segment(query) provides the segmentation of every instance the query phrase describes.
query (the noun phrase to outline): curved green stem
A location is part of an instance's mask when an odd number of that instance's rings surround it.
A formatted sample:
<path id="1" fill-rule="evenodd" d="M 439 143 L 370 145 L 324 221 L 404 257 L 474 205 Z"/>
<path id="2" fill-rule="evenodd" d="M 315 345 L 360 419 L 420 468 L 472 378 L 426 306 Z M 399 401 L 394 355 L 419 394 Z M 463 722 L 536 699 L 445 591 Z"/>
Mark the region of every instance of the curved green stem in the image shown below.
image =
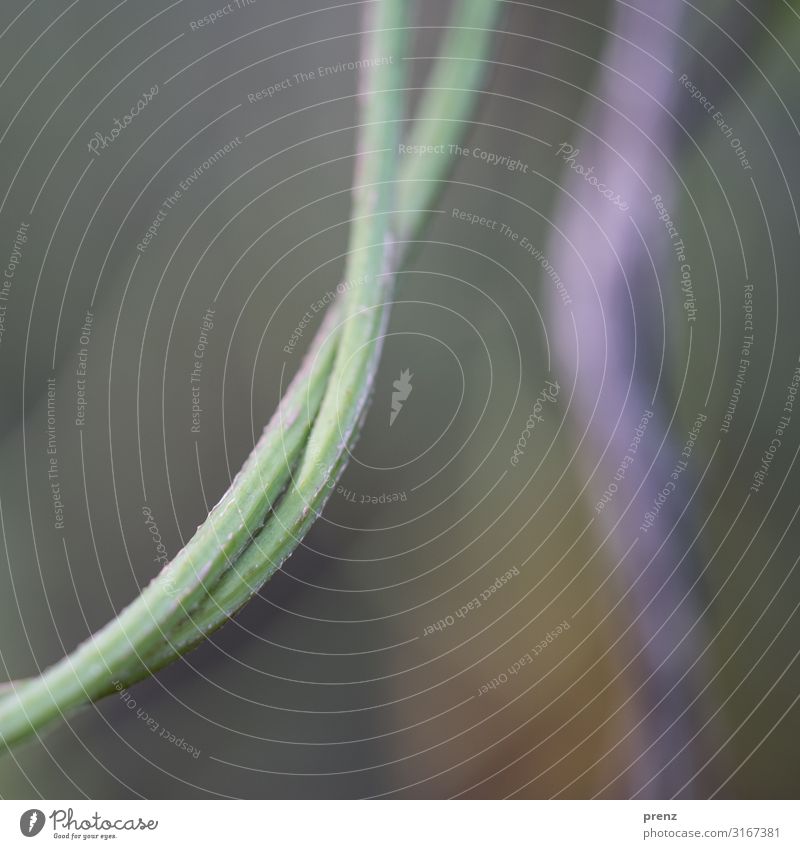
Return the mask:
<path id="1" fill-rule="evenodd" d="M 454 11 L 454 22 L 458 26 L 448 30 L 441 47 L 441 57 L 434 65 L 408 138 L 408 145 L 442 145 L 445 150 L 463 138 L 465 122 L 473 111 L 476 96 L 485 67 L 482 61 L 488 56 L 493 22 L 498 12 L 498 4 L 461 0 Z M 201 604 L 184 619 L 147 661 L 134 664 L 126 678 L 127 683 L 146 677 L 197 645 L 222 625 L 256 593 L 276 569 L 260 543 L 247 562 L 232 565 Z M 399 167 L 398 188 L 398 208 L 393 217 L 398 236 L 398 268 L 408 253 L 409 241 L 418 237 L 454 160 L 451 156 L 407 157 Z M 285 470 L 287 482 L 302 447 L 294 455 L 287 450 Z M 343 467 L 328 479 L 328 488 L 332 491 Z M 315 397 L 306 406 L 310 414 L 316 412 Z M 328 329 L 321 329 L 318 335 L 328 335 Z M 315 347 L 310 356 L 317 356 Z"/>
<path id="2" fill-rule="evenodd" d="M 441 47 L 441 57 L 434 65 L 407 141 L 409 146 L 440 145 L 446 150 L 464 137 L 464 123 L 472 113 L 489 51 L 493 24 L 500 4 L 492 2 L 476 3 L 471 0 L 461 0 L 454 10 L 453 20 L 457 26 L 448 30 Z M 275 571 L 260 544 L 248 560 L 228 571 L 202 605 L 180 624 L 169 640 L 150 660 L 150 672 L 161 668 L 205 639 L 240 609 Z M 394 225 L 398 234 L 398 268 L 408 253 L 409 241 L 418 237 L 454 160 L 448 156 L 408 157 L 400 167 L 397 183 L 399 208 L 394 214 Z M 328 478 L 328 488 L 332 490 L 345 464 Z M 148 669 L 141 669 L 140 677 L 147 677 Z"/>
<path id="3" fill-rule="evenodd" d="M 367 7 L 368 56 L 394 56 L 398 61 L 370 68 L 362 76 L 360 149 L 353 195 L 354 207 L 346 279 L 366 281 L 347 292 L 331 309 L 299 371 L 254 450 L 220 502 L 184 548 L 119 616 L 38 678 L 12 684 L 12 692 L 0 696 L 0 751 L 29 735 L 76 706 L 109 693 L 115 684 L 130 684 L 171 662 L 221 625 L 253 595 L 295 549 L 324 506 L 327 496 L 344 467 L 367 405 L 377 367 L 397 260 L 390 227 L 404 240 L 417 236 L 449 161 L 406 162 L 400 175 L 401 209 L 393 216 L 397 142 L 404 90 L 405 3 L 401 0 L 383 0 Z M 435 138 L 456 142 L 475 98 L 474 82 L 464 86 L 464 77 L 476 80 L 489 43 L 489 26 L 498 4 L 461 0 L 455 20 L 463 28 L 451 30 L 442 50 L 471 69 L 457 80 L 441 66 L 452 60 L 445 58 L 437 63 L 420 112 L 425 129 L 437 114 L 450 113 Z"/>

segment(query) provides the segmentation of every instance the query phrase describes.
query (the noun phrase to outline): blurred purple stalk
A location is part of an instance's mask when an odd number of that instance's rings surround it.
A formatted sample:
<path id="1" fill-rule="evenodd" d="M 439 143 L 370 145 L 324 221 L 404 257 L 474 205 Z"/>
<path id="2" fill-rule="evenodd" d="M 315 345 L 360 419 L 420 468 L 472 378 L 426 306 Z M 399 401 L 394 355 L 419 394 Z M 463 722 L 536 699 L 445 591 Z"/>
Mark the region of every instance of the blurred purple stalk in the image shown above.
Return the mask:
<path id="1" fill-rule="evenodd" d="M 660 374 L 661 344 L 685 347 L 689 331 L 681 327 L 677 341 L 662 338 L 659 284 L 666 305 L 680 296 L 680 267 L 652 196 L 659 194 L 674 220 L 676 178 L 669 164 L 679 152 L 679 134 L 673 115 L 681 110 L 679 39 L 683 0 L 664 0 L 631 6 L 617 3 L 612 31 L 607 38 L 592 108 L 572 146 L 580 152 L 573 158 L 621 197 L 616 206 L 573 167 L 562 184 L 567 192 L 560 200 L 550 241 L 549 260 L 569 289 L 571 309 L 552 291 L 548 313 L 561 385 L 576 381 L 571 414 L 582 445 L 580 455 L 598 540 L 606 540 L 602 552 L 615 570 L 604 596 L 614 604 L 623 596 L 622 612 L 630 651 L 617 653 L 627 664 L 629 654 L 638 656 L 625 677 L 634 682 L 633 704 L 638 726 L 624 744 L 629 752 L 625 773 L 609 789 L 610 794 L 671 798 L 706 760 L 710 743 L 703 725 L 704 707 L 702 663 L 694 664 L 707 641 L 701 619 L 702 599 L 696 583 L 699 553 L 690 550 L 693 503 L 677 524 L 708 458 L 696 454 L 649 531 L 641 532 L 643 517 L 669 479 L 684 443 L 684 428 L 677 416 L 661 415 L 655 395 Z M 632 461 L 619 481 L 614 479 L 646 411 L 654 412 Z M 612 481 L 619 489 L 600 512 L 595 507 Z M 701 775 L 680 795 L 703 796 Z M 657 391 L 664 398 L 666 388 L 662 380 Z M 695 738 L 677 758 L 679 749 Z"/>

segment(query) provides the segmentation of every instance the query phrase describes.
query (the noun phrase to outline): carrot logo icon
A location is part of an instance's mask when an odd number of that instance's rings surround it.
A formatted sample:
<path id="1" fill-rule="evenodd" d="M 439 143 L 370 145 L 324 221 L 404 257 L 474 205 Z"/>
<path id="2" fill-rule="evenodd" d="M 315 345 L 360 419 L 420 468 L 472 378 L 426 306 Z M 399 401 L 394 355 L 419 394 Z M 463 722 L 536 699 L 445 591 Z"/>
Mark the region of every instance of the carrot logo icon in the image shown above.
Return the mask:
<path id="1" fill-rule="evenodd" d="M 390 421 L 390 426 L 393 424 L 402 408 L 404 403 L 408 398 L 413 388 L 411 382 L 413 376 L 408 369 L 401 371 L 400 379 L 393 381 L 393 386 L 395 390 L 392 394 Z"/>
<path id="2" fill-rule="evenodd" d="M 43 829 L 45 822 L 45 815 L 41 810 L 35 809 L 31 809 L 24 812 L 20 818 L 20 829 L 23 835 L 30 837 L 36 836 Z"/>

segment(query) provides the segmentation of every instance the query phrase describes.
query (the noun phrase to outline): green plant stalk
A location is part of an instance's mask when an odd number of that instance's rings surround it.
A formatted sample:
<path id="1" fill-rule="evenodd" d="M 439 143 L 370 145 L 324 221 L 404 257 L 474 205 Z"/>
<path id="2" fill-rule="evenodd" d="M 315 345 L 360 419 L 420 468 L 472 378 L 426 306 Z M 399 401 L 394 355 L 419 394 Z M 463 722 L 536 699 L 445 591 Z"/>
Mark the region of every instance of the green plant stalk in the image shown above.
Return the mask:
<path id="1" fill-rule="evenodd" d="M 317 516 L 342 468 L 364 412 L 377 363 L 381 332 L 385 324 L 392 264 L 386 230 L 394 165 L 392 141 L 388 155 L 362 155 L 359 182 L 355 190 L 356 223 L 353 228 L 350 279 L 383 277 L 383 284 L 352 289 L 332 310 L 270 424 L 234 483 L 191 541 L 120 616 L 39 678 L 14 685 L 14 692 L 0 700 L 0 749 L 8 746 L 75 706 L 109 692 L 109 681 L 120 680 L 127 684 L 168 663 L 225 622 L 289 556 Z M 371 70 L 365 112 L 364 149 L 386 149 L 388 136 L 395 132 L 402 81 L 398 63 Z M 397 55 L 405 29 L 398 2 L 384 2 L 375 7 L 372 55 Z M 409 238 L 418 231 L 425 216 L 423 206 L 437 189 L 435 169 L 423 169 L 418 192 L 405 192 L 408 201 L 395 217 L 398 231 Z M 489 43 L 488 25 L 477 29 L 452 29 L 443 53 L 473 59 L 477 74 Z M 448 134 L 455 142 L 474 98 L 474 92 L 450 92 Z M 263 529 L 264 518 L 284 490 L 294 460 L 306 449 L 293 483 Z M 472 4 L 467 0 L 460 5 L 457 23 L 466 18 Z M 203 621 L 186 620 L 185 613 L 193 609 L 202 613 Z M 409 180 L 414 168 L 404 167 L 403 180 Z M 426 100 L 442 100 L 432 88 Z M 169 632 L 175 633 L 176 641 L 163 642 Z M 344 329 L 335 326 L 346 313 Z M 480 4 L 495 10 L 497 4 Z"/>
<path id="2" fill-rule="evenodd" d="M 476 3 L 471 0 L 460 0 L 453 12 L 454 28 L 449 28 L 441 46 L 441 57 L 434 64 L 408 140 L 409 145 L 442 145 L 446 148 L 464 138 L 464 123 L 472 113 L 491 44 L 492 27 L 498 14 L 499 3 Z M 148 667 L 131 673 L 138 680 L 161 668 L 194 647 L 223 624 L 255 594 L 277 568 L 259 550 L 226 573 L 198 610 L 192 611 L 154 656 L 148 659 Z M 438 193 L 442 191 L 443 181 L 452 164 L 454 158 L 440 156 L 406 158 L 400 170 L 398 181 L 399 208 L 394 215 L 398 238 L 398 266 L 408 253 L 410 242 L 419 237 Z M 345 464 L 328 480 L 328 488 L 332 490 Z"/>
<path id="3" fill-rule="evenodd" d="M 305 398 L 314 406 L 321 402 L 327 379 L 326 363 L 335 357 L 335 345 L 321 331 L 276 413 L 234 482 L 192 539 L 119 616 L 38 678 L 14 683 L 14 691 L 0 698 L 0 750 L 74 706 L 109 692 L 133 657 L 141 657 L 163 639 L 164 630 L 177 621 L 186 606 L 203 597 L 210 575 L 238 556 L 250 542 L 284 484 L 281 468 L 285 463 L 285 452 L 300 448 L 307 437 L 308 425 L 302 412 Z M 321 330 L 334 325 L 341 308 L 329 310 Z M 319 368 L 311 368 L 315 357 Z"/>
<path id="4" fill-rule="evenodd" d="M 448 29 L 442 43 L 441 56 L 434 65 L 408 140 L 409 145 L 441 144 L 447 147 L 463 139 L 464 124 L 472 112 L 491 43 L 492 26 L 498 13 L 499 3 L 477 3 L 461 0 L 454 9 L 453 22 L 458 26 Z M 276 570 L 268 560 L 256 555 L 241 568 L 237 565 L 230 568 L 196 610 L 191 611 L 152 656 L 135 662 L 126 677 L 127 684 L 139 680 L 165 666 L 198 644 L 220 627 L 255 594 Z M 407 158 L 400 167 L 397 192 L 404 196 L 394 216 L 398 237 L 398 266 L 409 251 L 409 241 L 418 238 L 453 159 L 440 156 Z M 286 479 L 298 456 L 286 453 Z M 328 482 L 329 489 L 333 488 L 343 467 Z M 327 336 L 328 329 L 318 331 Z"/>
<path id="5" fill-rule="evenodd" d="M 450 158 L 449 147 L 463 140 L 463 123 L 470 117 L 486 71 L 485 61 L 489 57 L 492 37 L 502 4 L 493 0 L 461 0 L 454 9 L 452 25 L 441 44 L 439 57 L 432 68 L 407 141 L 408 146 L 443 145 L 446 155 L 413 156 L 402 171 L 398 188 L 398 207 L 402 210 L 429 207 L 441 191 L 444 172 L 441 159 Z M 423 219 L 401 212 L 400 238 L 416 238 Z"/>

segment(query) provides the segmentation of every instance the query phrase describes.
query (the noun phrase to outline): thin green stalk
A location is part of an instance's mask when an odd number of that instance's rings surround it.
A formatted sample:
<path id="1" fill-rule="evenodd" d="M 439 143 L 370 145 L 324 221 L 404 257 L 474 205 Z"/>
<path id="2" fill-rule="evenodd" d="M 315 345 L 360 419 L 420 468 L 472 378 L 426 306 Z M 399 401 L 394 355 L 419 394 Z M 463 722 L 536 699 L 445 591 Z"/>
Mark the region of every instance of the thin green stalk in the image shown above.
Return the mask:
<path id="1" fill-rule="evenodd" d="M 398 205 L 401 210 L 399 225 L 400 239 L 416 238 L 422 219 L 404 211 L 411 209 L 427 208 L 441 191 L 444 171 L 442 159 L 451 159 L 450 146 L 463 140 L 463 124 L 471 114 L 486 71 L 485 61 L 489 56 L 493 32 L 502 4 L 491 0 L 462 0 L 453 10 L 453 23 L 442 42 L 438 58 L 433 67 L 406 143 L 413 149 L 428 145 L 439 146 L 447 152 L 443 155 L 413 156 L 403 170 L 398 187 Z"/>
<path id="2" fill-rule="evenodd" d="M 445 149 L 463 139 L 465 122 L 472 112 L 491 43 L 492 26 L 499 8 L 497 3 L 475 3 L 470 0 L 460 0 L 453 12 L 453 27 L 448 29 L 441 47 L 441 56 L 433 67 L 408 140 L 409 145 L 443 145 Z M 260 546 L 246 561 L 232 565 L 205 599 L 182 621 L 153 655 L 134 663 L 125 680 L 128 684 L 145 677 L 163 667 L 195 646 L 220 627 L 257 592 L 277 569 Z M 428 157 L 408 157 L 403 161 L 399 171 L 398 192 L 403 197 L 393 218 L 399 237 L 397 264 L 399 268 L 409 249 L 409 241 L 417 238 L 429 216 L 429 208 L 444 185 L 444 178 L 454 161 L 454 157 L 436 155 Z M 287 452 L 285 469 L 287 480 L 298 457 Z M 328 489 L 332 491 L 343 467 L 328 479 Z M 312 404 L 307 404 L 308 411 L 316 411 Z M 320 334 L 328 335 L 328 329 L 321 329 Z M 280 409 L 274 419 L 280 420 Z"/>
<path id="3" fill-rule="evenodd" d="M 476 3 L 471 0 L 460 0 L 453 12 L 453 27 L 448 29 L 441 46 L 441 56 L 433 67 L 407 142 L 411 145 L 442 145 L 448 154 L 405 158 L 400 169 L 398 181 L 399 208 L 394 216 L 398 239 L 398 268 L 409 251 L 409 240 L 416 239 L 428 218 L 429 209 L 443 188 L 444 179 L 454 160 L 449 154 L 449 146 L 463 139 L 465 122 L 472 113 L 489 52 L 493 25 L 500 5 L 492 2 Z M 248 558 L 227 572 L 203 604 L 178 626 L 169 639 L 149 661 L 149 670 L 141 668 L 137 678 L 145 677 L 195 646 L 222 625 L 234 613 L 243 606 L 276 570 L 260 545 Z M 328 489 L 332 491 L 343 467 L 328 479 Z"/>
<path id="4" fill-rule="evenodd" d="M 14 693 L 0 698 L 0 750 L 30 734 L 73 707 L 108 693 L 114 680 L 129 683 L 166 664 L 228 620 L 291 554 L 320 512 L 335 480 L 343 469 L 367 404 L 377 365 L 396 263 L 390 233 L 398 114 L 402 114 L 403 61 L 369 69 L 363 78 L 361 151 L 354 190 L 354 217 L 346 277 L 367 282 L 349 291 L 331 311 L 265 432 L 225 496 L 179 554 L 116 619 L 37 679 L 14 685 Z M 401 174 L 405 199 L 393 222 L 404 239 L 417 233 L 448 163 L 440 161 L 433 169 L 406 164 Z M 368 8 L 369 55 L 401 57 L 406 30 L 403 0 L 384 0 Z M 453 30 L 446 43 L 445 55 L 473 56 L 476 75 L 489 44 L 488 24 L 477 29 Z M 474 99 L 472 91 L 450 98 L 445 136 L 455 142 Z M 469 19 L 473 28 L 472 5 L 496 10 L 496 3 L 477 4 L 464 0 L 458 7 L 457 25 Z M 433 80 L 450 80 L 440 67 L 446 58 L 437 63 Z M 422 115 L 429 100 L 442 100 L 434 89 L 424 98 Z M 417 180 L 418 192 L 405 189 Z"/>

